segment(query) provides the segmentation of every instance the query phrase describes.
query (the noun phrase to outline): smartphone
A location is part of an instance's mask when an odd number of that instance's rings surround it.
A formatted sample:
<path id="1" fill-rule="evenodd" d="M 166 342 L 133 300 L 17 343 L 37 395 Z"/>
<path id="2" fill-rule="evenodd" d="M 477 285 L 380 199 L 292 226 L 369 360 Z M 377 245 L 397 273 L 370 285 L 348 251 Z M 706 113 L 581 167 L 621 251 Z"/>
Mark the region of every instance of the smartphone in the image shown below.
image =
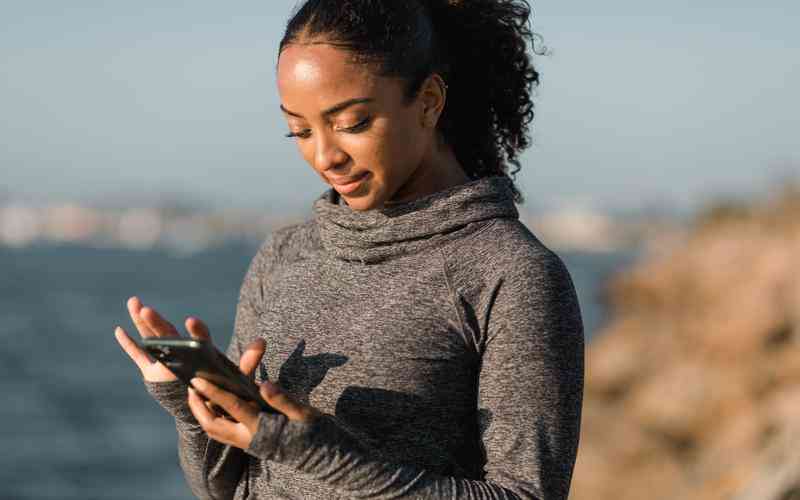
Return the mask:
<path id="1" fill-rule="evenodd" d="M 184 383 L 189 385 L 192 378 L 201 377 L 223 389 L 236 395 L 244 400 L 255 402 L 261 410 L 270 413 L 280 413 L 265 402 L 259 392 L 258 386 L 247 376 L 224 354 L 215 348 L 211 342 L 188 338 L 168 338 L 151 337 L 142 340 L 143 348 L 158 361 L 164 365 Z M 214 404 L 216 410 L 230 418 L 223 409 Z"/>

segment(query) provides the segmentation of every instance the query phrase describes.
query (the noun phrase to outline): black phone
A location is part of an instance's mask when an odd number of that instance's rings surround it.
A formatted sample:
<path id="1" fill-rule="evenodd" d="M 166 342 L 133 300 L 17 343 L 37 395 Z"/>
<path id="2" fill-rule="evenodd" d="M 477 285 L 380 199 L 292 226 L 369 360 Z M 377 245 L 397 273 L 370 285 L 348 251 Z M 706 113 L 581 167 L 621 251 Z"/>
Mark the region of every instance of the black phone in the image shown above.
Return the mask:
<path id="1" fill-rule="evenodd" d="M 280 413 L 265 402 L 259 392 L 258 386 L 235 365 L 226 355 L 221 352 L 209 341 L 205 341 L 189 338 L 174 338 L 152 337 L 141 340 L 145 350 L 170 370 L 179 379 L 187 385 L 191 385 L 190 380 L 195 377 L 201 377 L 223 389 L 236 395 L 244 400 L 255 402 L 261 410 L 270 413 Z M 217 407 L 218 411 L 229 417 L 221 408 Z"/>

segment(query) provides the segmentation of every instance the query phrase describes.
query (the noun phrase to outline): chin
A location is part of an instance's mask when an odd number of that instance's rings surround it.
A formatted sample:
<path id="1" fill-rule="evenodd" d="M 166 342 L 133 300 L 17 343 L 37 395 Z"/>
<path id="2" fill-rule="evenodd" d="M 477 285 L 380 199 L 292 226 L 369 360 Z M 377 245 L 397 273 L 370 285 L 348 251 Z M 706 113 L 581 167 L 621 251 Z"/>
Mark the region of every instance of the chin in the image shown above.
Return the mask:
<path id="1" fill-rule="evenodd" d="M 367 196 L 351 198 L 347 196 L 341 195 L 347 203 L 350 208 L 357 211 L 361 211 L 370 210 L 375 208 L 379 208 L 379 206 L 372 197 Z"/>
<path id="2" fill-rule="evenodd" d="M 369 186 L 361 196 L 352 196 L 341 194 L 340 195 L 353 210 L 362 211 L 380 208 L 383 206 L 384 202 L 381 191 L 374 188 L 374 186 Z"/>

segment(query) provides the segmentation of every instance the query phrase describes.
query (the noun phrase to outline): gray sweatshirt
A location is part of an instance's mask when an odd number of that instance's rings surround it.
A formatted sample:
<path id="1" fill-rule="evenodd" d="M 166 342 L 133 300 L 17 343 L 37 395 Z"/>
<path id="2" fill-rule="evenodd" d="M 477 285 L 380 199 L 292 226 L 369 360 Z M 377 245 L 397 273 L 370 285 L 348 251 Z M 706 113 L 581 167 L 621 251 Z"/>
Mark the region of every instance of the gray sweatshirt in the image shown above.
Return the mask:
<path id="1" fill-rule="evenodd" d="M 507 176 L 478 179 L 413 201 L 362 213 L 348 207 L 332 189 L 315 201 L 312 219 L 274 232 L 256 253 L 243 280 L 228 357 L 237 362 L 244 347 L 255 338 L 265 338 L 267 348 L 255 381 L 273 380 L 297 399 L 325 413 L 313 424 L 288 421 L 285 416 L 260 413 L 257 431 L 247 451 L 209 440 L 188 409 L 185 387 L 179 382 L 144 383 L 150 392 L 176 419 L 180 465 L 194 494 L 203 499 L 342 499 L 346 498 L 479 499 L 498 498 L 564 500 L 568 494 L 579 442 L 584 376 L 584 341 L 581 314 L 571 276 L 560 258 L 540 242 L 519 220 Z"/>

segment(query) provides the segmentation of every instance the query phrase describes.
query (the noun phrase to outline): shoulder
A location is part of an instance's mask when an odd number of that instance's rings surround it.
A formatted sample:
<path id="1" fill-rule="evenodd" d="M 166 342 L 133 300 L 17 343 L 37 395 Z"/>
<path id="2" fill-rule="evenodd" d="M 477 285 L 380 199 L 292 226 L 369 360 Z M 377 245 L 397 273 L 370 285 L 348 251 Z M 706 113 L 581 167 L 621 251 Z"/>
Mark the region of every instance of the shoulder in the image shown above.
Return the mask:
<path id="1" fill-rule="evenodd" d="M 567 285 L 572 288 L 571 277 L 561 257 L 548 247 L 526 226 L 519 219 L 496 219 L 466 239 L 457 243 L 447 250 L 448 267 L 464 277 L 486 282 L 504 281 L 508 285 L 528 286 L 532 283 L 540 285 Z"/>
<path id="2" fill-rule="evenodd" d="M 549 332 L 577 342 L 582 341 L 583 329 L 581 310 L 572 278 L 562 258 L 549 248 L 518 219 L 496 219 L 445 254 L 446 265 L 453 283 L 458 303 L 466 304 L 465 312 L 468 324 L 479 325 L 474 327 L 483 345 L 501 332 L 504 337 L 518 340 L 526 345 L 542 345 L 538 344 L 526 344 L 532 337 L 541 340 L 554 338 Z"/>
<path id="3" fill-rule="evenodd" d="M 296 260 L 319 246 L 319 235 L 317 227 L 313 219 L 280 227 L 271 232 L 261 244 L 253 260 L 260 266 L 265 266 L 281 262 L 290 262 Z"/>

